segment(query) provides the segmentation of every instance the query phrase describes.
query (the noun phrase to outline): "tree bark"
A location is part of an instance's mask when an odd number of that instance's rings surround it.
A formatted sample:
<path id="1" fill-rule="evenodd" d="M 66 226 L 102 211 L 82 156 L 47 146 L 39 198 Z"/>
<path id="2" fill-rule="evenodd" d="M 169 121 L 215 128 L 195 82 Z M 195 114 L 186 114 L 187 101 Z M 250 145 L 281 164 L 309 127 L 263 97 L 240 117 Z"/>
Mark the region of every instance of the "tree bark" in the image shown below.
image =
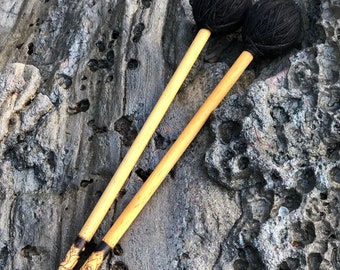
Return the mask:
<path id="1" fill-rule="evenodd" d="M 339 241 L 340 133 L 339 2 L 335 0 L 298 0 L 303 12 L 304 34 L 302 44 L 286 55 L 275 59 L 259 59 L 247 70 L 172 171 L 117 247 L 106 260 L 100 269 L 340 269 Z M 56 269 L 74 240 L 166 85 L 197 31 L 192 16 L 189 0 L 163 1 L 140 0 L 132 1 L 67 1 L 63 0 L 1 1 L 0 34 L 0 265 L 0 269 Z M 227 37 L 212 37 L 169 110 L 87 250 L 89 252 L 95 247 L 197 110 L 242 50 L 242 40 L 238 32 Z"/>

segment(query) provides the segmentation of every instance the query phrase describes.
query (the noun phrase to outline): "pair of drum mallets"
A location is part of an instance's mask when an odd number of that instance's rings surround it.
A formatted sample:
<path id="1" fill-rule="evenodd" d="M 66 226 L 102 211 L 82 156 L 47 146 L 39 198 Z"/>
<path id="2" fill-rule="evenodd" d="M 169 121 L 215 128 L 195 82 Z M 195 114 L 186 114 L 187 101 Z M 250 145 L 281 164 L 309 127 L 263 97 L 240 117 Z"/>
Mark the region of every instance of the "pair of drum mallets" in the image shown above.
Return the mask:
<path id="1" fill-rule="evenodd" d="M 131 201 L 118 218 L 97 247 L 81 268 L 85 270 L 91 270 L 98 269 L 107 255 L 115 246 L 139 214 L 173 167 L 194 139 L 210 115 L 217 107 L 255 57 L 273 57 L 286 52 L 300 40 L 302 25 L 300 9 L 293 0 L 260 0 L 253 5 L 251 0 L 192 0 L 191 3 L 196 24 L 200 29 L 174 74 L 118 168 L 86 222 L 60 265 L 58 270 L 69 270 L 74 268 L 86 244 L 91 240 L 125 182 L 151 138 L 192 67 L 212 33 L 217 34 L 228 34 L 243 26 L 243 32 L 244 50 L 192 119 Z"/>

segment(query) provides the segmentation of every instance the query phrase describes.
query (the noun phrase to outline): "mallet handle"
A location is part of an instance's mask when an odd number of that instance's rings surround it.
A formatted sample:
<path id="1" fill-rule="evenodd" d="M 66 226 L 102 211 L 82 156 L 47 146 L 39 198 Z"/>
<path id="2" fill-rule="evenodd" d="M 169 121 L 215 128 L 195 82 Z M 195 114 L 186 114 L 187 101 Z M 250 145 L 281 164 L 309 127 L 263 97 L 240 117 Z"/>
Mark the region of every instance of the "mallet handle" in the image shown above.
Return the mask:
<path id="1" fill-rule="evenodd" d="M 84 270 L 89 269 L 94 270 L 99 268 L 103 260 L 108 253 L 118 242 L 150 199 L 170 171 L 200 130 L 212 112 L 220 103 L 254 58 L 251 53 L 244 51 L 239 57 L 220 82 L 195 115 L 166 154 L 140 189 L 119 217 L 104 237 L 101 243 L 84 264 L 81 269 Z"/>
<path id="2" fill-rule="evenodd" d="M 59 265 L 59 270 L 69 270 L 73 268 L 79 260 L 79 255 L 85 247 L 85 244 L 91 240 L 125 182 L 134 167 L 159 124 L 184 81 L 212 33 L 206 29 L 200 29 L 182 60 L 162 94 L 146 121 L 121 163 L 109 183 L 86 222 L 82 228 L 77 238 L 66 255 L 64 261 Z"/>

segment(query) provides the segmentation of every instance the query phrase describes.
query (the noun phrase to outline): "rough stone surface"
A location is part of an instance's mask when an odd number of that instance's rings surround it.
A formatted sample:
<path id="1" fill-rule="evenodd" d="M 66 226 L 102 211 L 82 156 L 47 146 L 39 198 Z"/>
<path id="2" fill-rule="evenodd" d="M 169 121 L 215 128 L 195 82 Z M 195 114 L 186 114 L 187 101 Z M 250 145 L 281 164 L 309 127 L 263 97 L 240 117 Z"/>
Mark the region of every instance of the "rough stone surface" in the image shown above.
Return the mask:
<path id="1" fill-rule="evenodd" d="M 243 75 L 203 129 L 119 244 L 106 260 L 101 269 L 212 269 L 216 270 L 271 269 L 340 269 L 339 221 L 340 155 L 340 2 L 336 0 L 297 0 L 303 9 L 304 35 L 301 45 L 286 55 L 275 59 L 257 59 Z M 54 0 L 10 1 L 2 0 L 0 13 L 0 269 L 56 269 L 145 120 L 194 36 L 196 31 L 188 0 L 162 1 L 76 1 Z M 88 248 L 89 253 L 100 240 L 122 210 L 241 51 L 242 43 L 239 32 L 227 37 L 212 37 L 126 184 Z"/>

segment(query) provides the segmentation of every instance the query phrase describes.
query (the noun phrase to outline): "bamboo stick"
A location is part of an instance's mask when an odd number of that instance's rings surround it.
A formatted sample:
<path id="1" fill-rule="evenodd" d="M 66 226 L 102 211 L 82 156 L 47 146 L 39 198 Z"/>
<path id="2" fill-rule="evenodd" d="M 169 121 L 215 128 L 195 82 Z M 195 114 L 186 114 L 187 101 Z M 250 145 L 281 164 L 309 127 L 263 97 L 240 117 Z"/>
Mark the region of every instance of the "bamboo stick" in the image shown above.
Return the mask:
<path id="1" fill-rule="evenodd" d="M 92 212 L 83 226 L 76 239 L 67 253 L 63 261 L 57 270 L 72 270 L 78 261 L 80 253 L 84 250 L 85 244 L 91 240 L 125 182 L 151 138 L 181 86 L 208 40 L 212 32 L 207 29 L 200 29 L 175 72 L 166 87 L 162 94 L 133 143 L 109 183 Z"/>
<path id="2" fill-rule="evenodd" d="M 176 163 L 196 136 L 210 115 L 217 107 L 251 62 L 254 56 L 248 51 L 244 51 L 239 57 L 211 94 L 200 108 L 172 146 L 134 197 L 104 237 L 100 244 L 80 269 L 85 270 L 95 270 L 99 268 L 103 260 L 109 252 L 118 242 L 139 214 Z"/>

